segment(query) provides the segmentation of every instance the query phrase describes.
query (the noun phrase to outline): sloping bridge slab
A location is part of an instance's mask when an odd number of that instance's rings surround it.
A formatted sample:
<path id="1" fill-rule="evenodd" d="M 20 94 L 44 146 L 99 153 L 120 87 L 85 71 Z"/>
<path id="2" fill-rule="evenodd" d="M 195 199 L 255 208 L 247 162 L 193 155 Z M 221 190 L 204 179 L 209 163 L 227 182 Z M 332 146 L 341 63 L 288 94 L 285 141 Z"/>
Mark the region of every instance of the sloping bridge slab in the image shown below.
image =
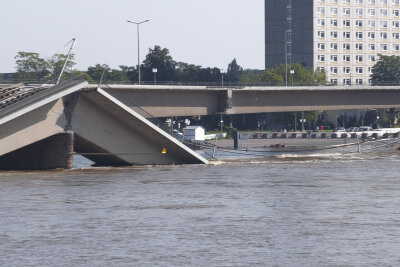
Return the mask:
<path id="1" fill-rule="evenodd" d="M 65 83 L 44 90 L 40 90 L 37 94 L 26 95 L 17 100 L 14 104 L 0 109 L 0 156 L 1 156 L 29 145 L 37 142 L 64 131 L 67 121 L 64 112 L 64 106 L 61 98 L 71 93 L 82 89 L 87 86 L 87 82 L 75 81 Z"/>
<path id="2" fill-rule="evenodd" d="M 198 164 L 209 163 L 206 159 L 202 157 L 153 124 L 133 110 L 102 89 L 98 88 L 99 89 L 83 91 L 78 97 L 73 113 L 71 124 L 73 130 L 75 134 L 75 151 L 90 159 L 99 165 L 154 165 L 177 164 Z"/>

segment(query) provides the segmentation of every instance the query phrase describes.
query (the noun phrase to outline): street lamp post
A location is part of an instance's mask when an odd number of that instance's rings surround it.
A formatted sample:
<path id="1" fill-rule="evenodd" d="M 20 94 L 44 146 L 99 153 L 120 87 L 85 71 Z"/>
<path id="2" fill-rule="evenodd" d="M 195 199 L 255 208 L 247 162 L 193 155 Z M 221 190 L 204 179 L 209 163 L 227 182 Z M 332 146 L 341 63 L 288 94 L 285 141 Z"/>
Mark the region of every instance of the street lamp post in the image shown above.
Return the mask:
<path id="1" fill-rule="evenodd" d="M 224 86 L 224 76 L 225 70 L 223 69 L 220 70 L 221 74 L 221 82 L 223 88 Z"/>
<path id="2" fill-rule="evenodd" d="M 223 118 L 221 113 L 220 122 L 220 129 L 222 135 L 223 129 Z"/>
<path id="3" fill-rule="evenodd" d="M 138 50 L 138 83 L 140 86 L 141 82 L 141 77 L 140 60 L 140 24 L 142 24 L 150 21 L 151 20 L 140 21 L 142 22 L 138 22 L 128 21 L 130 20 L 126 21 L 129 23 L 136 24 L 137 26 L 137 32 Z"/>
<path id="4" fill-rule="evenodd" d="M 156 84 L 156 76 L 158 69 L 157 68 L 153 68 L 152 71 L 154 75 L 154 84 Z"/>
<path id="5" fill-rule="evenodd" d="M 290 72 L 292 80 L 292 88 L 294 85 L 294 75 L 295 71 L 294 70 L 290 70 Z"/>

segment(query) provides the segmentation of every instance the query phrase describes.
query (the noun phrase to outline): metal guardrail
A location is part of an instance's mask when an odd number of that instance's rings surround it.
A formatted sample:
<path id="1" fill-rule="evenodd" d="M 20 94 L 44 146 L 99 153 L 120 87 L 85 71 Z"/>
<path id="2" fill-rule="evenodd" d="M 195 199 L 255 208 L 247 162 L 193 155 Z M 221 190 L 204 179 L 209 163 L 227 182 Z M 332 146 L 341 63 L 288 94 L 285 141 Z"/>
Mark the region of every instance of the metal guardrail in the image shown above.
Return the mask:
<path id="1" fill-rule="evenodd" d="M 281 87 L 285 86 L 284 84 L 271 82 L 255 82 L 251 83 L 231 82 L 224 82 L 223 84 L 220 82 L 205 82 L 183 81 L 156 81 L 158 82 L 150 81 L 141 81 L 140 85 L 146 85 L 184 86 L 205 86 L 211 88 L 218 88 L 224 87 L 231 88 L 258 87 Z M 368 84 L 361 85 L 351 84 L 353 85 L 339 84 L 334 84 L 328 83 L 324 84 L 306 83 L 298 83 L 293 85 L 293 87 L 304 86 L 338 86 L 342 86 L 348 88 L 362 86 L 400 86 L 400 82 L 388 82 L 384 83 Z M 104 82 L 110 85 L 116 84 L 129 85 L 139 85 L 137 82 L 115 81 L 106 81 Z M 288 83 L 288 87 L 292 87 L 292 85 Z M 92 82 L 93 85 L 98 83 Z"/>
<path id="2" fill-rule="evenodd" d="M 217 88 L 225 87 L 232 88 L 255 87 L 262 87 L 285 86 L 284 84 L 275 82 L 252 82 L 248 83 L 224 81 L 223 86 L 221 81 L 216 82 L 194 81 L 156 81 L 158 82 L 150 81 L 141 81 L 140 85 L 159 85 L 182 86 L 204 86 L 212 88 L 214 87 Z M 360 85 L 353 84 L 351 85 L 341 84 L 334 84 L 328 83 L 324 84 L 306 83 L 296 83 L 292 86 L 342 86 L 346 87 L 367 86 L 400 86 L 400 82 L 381 82 L 377 83 Z M 20 83 L 23 83 L 27 85 L 36 85 L 46 83 L 55 83 L 55 80 L 42 81 L 44 80 L 23 80 L 16 79 L 12 80 L 0 80 L 0 89 L 2 84 L 4 85 L 8 85 Z M 103 80 L 103 82 L 110 85 L 114 84 L 133 85 L 138 85 L 138 82 L 132 81 L 117 81 Z M 94 81 L 88 83 L 92 84 L 97 84 L 99 83 Z M 291 82 L 287 86 L 292 87 Z"/>

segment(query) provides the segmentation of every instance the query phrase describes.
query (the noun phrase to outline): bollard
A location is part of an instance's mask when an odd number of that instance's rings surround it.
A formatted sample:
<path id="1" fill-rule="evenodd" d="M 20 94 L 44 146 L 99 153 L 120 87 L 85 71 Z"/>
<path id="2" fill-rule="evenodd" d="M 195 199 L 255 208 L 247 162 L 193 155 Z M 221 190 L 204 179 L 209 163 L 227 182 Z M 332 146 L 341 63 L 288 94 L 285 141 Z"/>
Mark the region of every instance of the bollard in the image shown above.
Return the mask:
<path id="1" fill-rule="evenodd" d="M 234 149 L 238 149 L 239 145 L 239 138 L 240 134 L 239 131 L 235 131 L 237 132 L 234 132 Z"/>

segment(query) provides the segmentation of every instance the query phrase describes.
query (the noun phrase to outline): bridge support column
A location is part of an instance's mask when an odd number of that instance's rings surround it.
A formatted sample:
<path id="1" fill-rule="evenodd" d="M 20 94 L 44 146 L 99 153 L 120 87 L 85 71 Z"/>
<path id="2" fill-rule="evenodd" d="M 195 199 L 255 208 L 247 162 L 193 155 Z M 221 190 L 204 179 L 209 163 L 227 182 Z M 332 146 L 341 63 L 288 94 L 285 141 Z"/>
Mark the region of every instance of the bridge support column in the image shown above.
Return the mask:
<path id="1" fill-rule="evenodd" d="M 49 137 L 40 141 L 4 155 L 0 157 L 0 170 L 46 170 L 62 168 L 63 169 L 68 169 L 72 168 L 73 154 L 74 133 L 71 131 L 67 131 Z"/>

